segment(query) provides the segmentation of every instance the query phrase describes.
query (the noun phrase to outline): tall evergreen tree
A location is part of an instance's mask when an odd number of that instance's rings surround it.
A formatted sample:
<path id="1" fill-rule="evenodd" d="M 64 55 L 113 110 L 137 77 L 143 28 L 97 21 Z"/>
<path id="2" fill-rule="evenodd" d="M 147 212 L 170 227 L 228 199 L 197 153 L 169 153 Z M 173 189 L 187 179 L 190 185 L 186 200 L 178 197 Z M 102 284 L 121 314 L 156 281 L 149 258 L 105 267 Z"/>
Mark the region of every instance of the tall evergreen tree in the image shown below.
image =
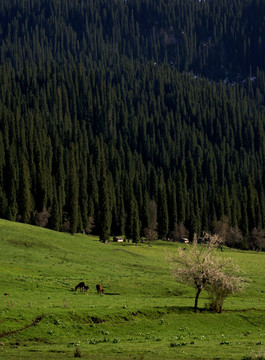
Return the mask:
<path id="1" fill-rule="evenodd" d="M 88 211 L 88 198 L 87 185 L 88 177 L 87 168 L 87 164 L 86 157 L 81 164 L 80 182 L 79 195 L 79 201 L 81 214 L 82 222 L 81 227 L 83 230 L 84 233 L 88 227 L 88 220 L 89 216 Z"/>
<path id="2" fill-rule="evenodd" d="M 162 181 L 158 189 L 158 197 L 157 212 L 158 230 L 158 234 L 160 238 L 164 238 L 167 237 L 169 229 L 169 220 L 168 216 L 167 199 L 166 189 L 163 183 Z"/>
<path id="3" fill-rule="evenodd" d="M 100 241 L 104 242 L 104 243 L 108 241 L 110 236 L 111 226 L 112 217 L 111 214 L 111 208 L 109 194 L 109 188 L 108 184 L 107 177 L 104 173 L 100 181 L 99 192 L 99 220 L 100 218 L 99 225 L 99 231 Z"/>
<path id="4" fill-rule="evenodd" d="M 72 143 L 70 147 L 69 160 L 69 212 L 70 230 L 71 234 L 73 234 L 77 232 L 78 221 L 79 205 L 78 207 L 79 185 L 76 163 L 75 154 L 75 149 L 73 144 Z"/>
<path id="5" fill-rule="evenodd" d="M 138 205 L 135 196 L 133 195 L 131 200 L 130 213 L 129 217 L 130 221 L 130 231 L 129 233 L 133 243 L 139 243 L 140 239 L 140 227 L 139 214 Z"/>
<path id="6" fill-rule="evenodd" d="M 60 227 L 60 223 L 61 221 L 59 205 L 58 201 L 58 197 L 55 185 L 54 188 L 54 195 L 50 213 L 50 215 L 48 223 L 49 228 L 50 228 L 56 231 L 59 231 Z"/>
<path id="7" fill-rule="evenodd" d="M 19 195 L 20 199 L 19 203 L 20 207 L 19 211 L 21 216 L 21 221 L 25 223 L 29 223 L 30 221 L 33 209 L 33 206 L 31 193 L 30 174 L 27 162 L 26 161 L 25 157 L 22 157 L 20 171 L 20 186 Z"/>

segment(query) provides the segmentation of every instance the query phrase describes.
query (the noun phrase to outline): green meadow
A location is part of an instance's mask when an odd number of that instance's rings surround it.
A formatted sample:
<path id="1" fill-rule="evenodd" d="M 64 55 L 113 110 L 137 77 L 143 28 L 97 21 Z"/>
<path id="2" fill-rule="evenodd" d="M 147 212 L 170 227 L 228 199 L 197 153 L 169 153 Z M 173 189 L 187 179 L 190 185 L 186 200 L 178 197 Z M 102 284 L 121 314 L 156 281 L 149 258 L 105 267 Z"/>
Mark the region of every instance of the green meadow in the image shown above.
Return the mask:
<path id="1" fill-rule="evenodd" d="M 202 293 L 199 302 L 200 312 L 194 313 L 193 309 L 195 292 L 192 288 L 176 282 L 172 275 L 168 255 L 176 252 L 180 244 L 157 241 L 151 247 L 147 244 L 113 243 L 104 244 L 99 242 L 98 238 L 79 234 L 75 235 L 50 231 L 46 229 L 0 220 L 0 359 L 72 359 L 78 356 L 87 359 L 243 359 L 265 359 L 265 253 L 225 249 L 220 255 L 233 258 L 240 268 L 247 284 L 243 292 L 225 300 L 223 313 L 214 315 L 206 309 L 207 294 Z M 88 292 L 74 291 L 74 287 L 82 280 L 90 287 Z M 105 295 L 97 295 L 96 284 L 101 284 L 105 290 Z"/>

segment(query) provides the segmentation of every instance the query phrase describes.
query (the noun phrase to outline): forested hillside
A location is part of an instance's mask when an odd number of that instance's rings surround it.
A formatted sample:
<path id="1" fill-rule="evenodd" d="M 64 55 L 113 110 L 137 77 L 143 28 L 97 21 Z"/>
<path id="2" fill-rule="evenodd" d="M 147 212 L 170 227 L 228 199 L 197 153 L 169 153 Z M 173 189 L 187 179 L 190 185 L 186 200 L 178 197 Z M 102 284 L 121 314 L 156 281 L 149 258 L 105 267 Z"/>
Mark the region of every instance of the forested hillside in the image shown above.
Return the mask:
<path id="1" fill-rule="evenodd" d="M 261 0 L 210 0 L 206 1 L 184 0 L 48 0 L 15 0 L 11 2 L 0 0 L 0 217 L 72 232 L 93 230 L 105 242 L 111 234 L 116 235 L 123 234 L 137 242 L 154 220 L 150 210 L 150 201 L 157 206 L 157 230 L 161 238 L 169 237 L 178 224 L 184 224 L 192 238 L 194 233 L 201 235 L 203 230 L 211 230 L 214 222 L 226 216 L 231 227 L 240 229 L 247 240 L 252 229 L 265 229 L 265 37 L 265 3 Z"/>

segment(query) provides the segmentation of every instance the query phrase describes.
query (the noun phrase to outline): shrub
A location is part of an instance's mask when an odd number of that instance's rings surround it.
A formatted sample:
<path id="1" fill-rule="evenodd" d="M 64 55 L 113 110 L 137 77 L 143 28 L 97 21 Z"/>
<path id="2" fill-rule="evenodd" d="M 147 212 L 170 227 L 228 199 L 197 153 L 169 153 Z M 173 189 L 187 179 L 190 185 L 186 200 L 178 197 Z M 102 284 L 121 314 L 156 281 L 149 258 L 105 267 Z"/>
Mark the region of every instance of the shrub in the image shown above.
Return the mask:
<path id="1" fill-rule="evenodd" d="M 82 353 L 80 348 L 78 347 L 77 346 L 74 352 L 74 357 L 77 358 L 77 357 L 80 358 L 82 357 Z"/>

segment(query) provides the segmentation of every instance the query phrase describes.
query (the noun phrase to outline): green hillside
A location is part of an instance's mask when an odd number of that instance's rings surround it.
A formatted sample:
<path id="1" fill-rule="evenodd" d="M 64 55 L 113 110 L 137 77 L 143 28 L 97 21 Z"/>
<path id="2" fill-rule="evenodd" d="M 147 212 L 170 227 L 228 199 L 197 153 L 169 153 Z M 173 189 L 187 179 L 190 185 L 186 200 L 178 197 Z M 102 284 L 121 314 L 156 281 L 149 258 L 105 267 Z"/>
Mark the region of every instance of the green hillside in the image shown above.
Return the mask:
<path id="1" fill-rule="evenodd" d="M 98 238 L 82 235 L 72 235 L 0 219 L 0 359 L 71 359 L 78 350 L 85 359 L 240 359 L 257 354 L 264 354 L 265 340 L 265 285 L 264 276 L 265 254 L 258 252 L 247 252 L 225 249 L 221 256 L 231 256 L 241 268 L 248 285 L 243 292 L 226 300 L 222 314 L 213 314 L 203 309 L 207 299 L 203 293 L 199 303 L 200 312 L 194 313 L 192 307 L 194 303 L 194 291 L 188 287 L 174 281 L 167 259 L 167 254 L 176 252 L 179 244 L 159 241 L 150 246 L 143 244 L 137 246 L 131 243 L 101 243 Z M 85 281 L 90 287 L 88 292 L 73 291 L 79 281 Z M 96 284 L 101 284 L 105 290 L 105 295 L 97 295 Z"/>

